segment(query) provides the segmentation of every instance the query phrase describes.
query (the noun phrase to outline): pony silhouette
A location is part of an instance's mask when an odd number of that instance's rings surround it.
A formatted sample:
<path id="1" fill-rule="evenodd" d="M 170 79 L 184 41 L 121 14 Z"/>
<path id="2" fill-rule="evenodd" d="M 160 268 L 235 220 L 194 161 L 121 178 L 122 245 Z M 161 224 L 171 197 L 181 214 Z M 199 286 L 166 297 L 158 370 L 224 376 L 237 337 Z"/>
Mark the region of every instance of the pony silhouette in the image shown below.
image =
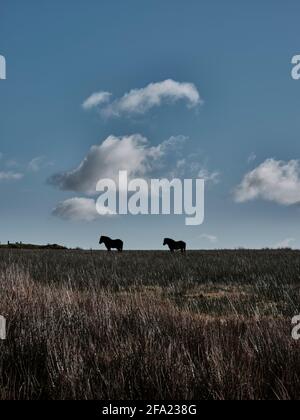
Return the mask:
<path id="1" fill-rule="evenodd" d="M 119 253 L 123 251 L 123 241 L 119 239 L 114 240 L 106 236 L 101 236 L 99 243 L 100 244 L 104 244 L 105 246 L 109 252 L 113 249 L 117 249 Z"/>
<path id="2" fill-rule="evenodd" d="M 183 241 L 174 241 L 174 240 L 169 238 L 165 238 L 163 244 L 165 246 L 167 245 L 172 253 L 173 252 L 176 250 L 179 250 L 183 253 L 187 252 L 186 251 L 186 243 Z"/>

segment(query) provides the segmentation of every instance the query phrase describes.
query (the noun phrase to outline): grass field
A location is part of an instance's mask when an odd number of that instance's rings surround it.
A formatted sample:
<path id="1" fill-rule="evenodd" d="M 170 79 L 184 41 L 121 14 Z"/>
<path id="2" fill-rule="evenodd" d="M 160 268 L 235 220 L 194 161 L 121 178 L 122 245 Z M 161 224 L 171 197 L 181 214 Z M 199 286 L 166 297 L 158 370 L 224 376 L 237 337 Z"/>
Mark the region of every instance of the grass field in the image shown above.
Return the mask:
<path id="1" fill-rule="evenodd" d="M 7 341 L 0 341 L 0 399 L 260 399 L 300 399 L 300 343 L 291 338 L 291 317 L 300 314 L 300 251 L 197 251 L 173 255 L 166 252 L 124 252 L 123 254 L 85 251 L 1 249 L 0 254 L 0 314 L 7 318 Z"/>

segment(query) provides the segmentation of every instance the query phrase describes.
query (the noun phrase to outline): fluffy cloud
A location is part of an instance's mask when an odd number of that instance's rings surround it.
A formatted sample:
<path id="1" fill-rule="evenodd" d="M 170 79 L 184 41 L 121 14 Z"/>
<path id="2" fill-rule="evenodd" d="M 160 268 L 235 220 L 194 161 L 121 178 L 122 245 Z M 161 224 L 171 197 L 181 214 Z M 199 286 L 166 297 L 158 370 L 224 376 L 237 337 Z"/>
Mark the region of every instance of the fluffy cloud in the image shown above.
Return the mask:
<path id="1" fill-rule="evenodd" d="M 102 144 L 93 146 L 78 167 L 73 170 L 55 175 L 50 178 L 49 182 L 62 190 L 66 190 L 78 192 L 90 195 L 96 194 L 96 185 L 100 179 L 108 178 L 118 181 L 119 171 L 126 170 L 128 174 L 129 179 L 134 177 L 147 176 L 164 165 L 164 160 L 167 155 L 183 145 L 187 138 L 182 136 L 176 137 L 172 137 L 157 146 L 150 146 L 147 139 L 138 134 L 122 137 L 109 136 Z"/>
<path id="2" fill-rule="evenodd" d="M 9 171 L 10 172 L 0 172 L 0 181 L 14 181 L 22 179 L 24 175 L 23 174 Z"/>
<path id="3" fill-rule="evenodd" d="M 152 83 L 141 89 L 133 89 L 120 98 L 116 99 L 108 104 L 107 103 L 111 95 L 107 92 L 103 92 L 95 93 L 84 102 L 83 107 L 87 109 L 99 106 L 101 107 L 101 114 L 106 117 L 118 117 L 122 115 L 132 115 L 143 114 L 145 113 L 154 107 L 158 107 L 165 103 L 175 103 L 180 100 L 184 100 L 188 105 L 190 107 L 195 107 L 201 103 L 200 95 L 195 85 L 191 83 L 182 83 L 169 79 L 164 81 L 156 83 Z"/>
<path id="4" fill-rule="evenodd" d="M 220 180 L 220 173 L 216 171 L 214 172 L 210 172 L 206 169 L 200 169 L 199 174 L 198 172 L 198 177 L 205 180 L 205 182 L 209 182 L 213 184 L 218 184 Z"/>
<path id="5" fill-rule="evenodd" d="M 200 169 L 200 163 L 191 159 L 196 159 L 197 155 L 190 156 L 186 159 L 182 157 L 188 138 L 184 136 L 174 136 L 155 146 L 151 146 L 146 138 L 138 134 L 118 138 L 112 135 L 107 138 L 99 145 L 92 146 L 86 156 L 75 169 L 53 175 L 47 182 L 64 191 L 71 191 L 90 196 L 97 195 L 96 186 L 99 180 L 107 178 L 111 179 L 118 183 L 120 170 L 127 170 L 128 180 L 135 178 L 177 178 L 196 177 Z M 96 211 L 94 199 L 88 198 L 73 198 L 62 202 L 53 210 L 53 214 L 64 219 L 93 221 L 99 216 Z M 215 181 L 217 173 L 210 174 L 206 169 L 203 174 L 207 180 Z"/>
<path id="6" fill-rule="evenodd" d="M 96 185 L 99 179 L 108 178 L 117 180 L 118 174 L 120 170 L 127 170 L 129 177 L 145 174 L 149 159 L 154 158 L 157 149 L 148 147 L 147 140 L 139 134 L 123 137 L 109 136 L 101 145 L 93 145 L 85 158 L 78 167 L 71 171 L 55 175 L 50 180 L 51 183 L 58 186 L 62 190 L 67 190 L 89 194 L 96 194 Z"/>
<path id="7" fill-rule="evenodd" d="M 96 92 L 86 99 L 82 105 L 83 109 L 88 110 L 93 108 L 104 104 L 108 102 L 111 96 L 111 93 L 107 92 Z"/>
<path id="8" fill-rule="evenodd" d="M 299 203 L 300 201 L 300 160 L 292 160 L 287 162 L 268 159 L 252 171 L 246 174 L 240 185 L 236 189 L 234 193 L 235 200 L 240 203 L 256 199 L 262 199 L 275 202 L 287 206 Z"/>
<path id="9" fill-rule="evenodd" d="M 56 216 L 66 220 L 79 221 L 85 221 L 90 222 L 96 220 L 99 216 L 96 210 L 96 205 L 94 199 L 80 198 L 73 198 L 64 201 L 60 203 L 53 209 L 52 214 Z"/>

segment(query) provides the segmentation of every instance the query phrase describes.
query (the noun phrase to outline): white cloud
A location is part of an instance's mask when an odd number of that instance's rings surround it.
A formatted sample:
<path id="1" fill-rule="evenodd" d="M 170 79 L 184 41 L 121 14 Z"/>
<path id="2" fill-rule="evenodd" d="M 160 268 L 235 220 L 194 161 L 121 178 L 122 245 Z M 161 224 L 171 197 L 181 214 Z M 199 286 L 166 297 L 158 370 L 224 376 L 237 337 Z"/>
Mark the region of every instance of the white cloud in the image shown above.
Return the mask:
<path id="1" fill-rule="evenodd" d="M 85 158 L 75 170 L 56 175 L 51 178 L 51 182 L 63 190 L 68 190 L 90 194 L 96 194 L 96 185 L 99 179 L 108 178 L 117 180 L 118 174 L 120 170 L 127 170 L 129 177 L 143 174 L 147 171 L 148 159 L 152 157 L 154 150 L 148 147 L 147 140 L 140 135 L 136 134 L 131 136 L 121 137 L 110 136 L 100 145 L 92 146 L 89 152 Z"/>
<path id="2" fill-rule="evenodd" d="M 53 209 L 52 214 L 57 217 L 61 218 L 65 220 L 90 222 L 94 221 L 100 217 L 100 215 L 97 211 L 96 207 L 96 203 L 94 199 L 85 198 L 81 198 L 75 197 L 61 202 Z M 116 215 L 111 212 L 105 216 L 111 216 Z M 106 207 L 105 212 L 109 211 Z"/>
<path id="3" fill-rule="evenodd" d="M 218 242 L 218 238 L 216 236 L 208 234 L 203 234 L 198 238 L 203 239 L 212 243 L 214 243 Z"/>
<path id="4" fill-rule="evenodd" d="M 300 160 L 292 160 L 287 162 L 268 159 L 252 171 L 246 174 L 240 185 L 236 189 L 234 193 L 235 200 L 241 203 L 256 199 L 262 199 L 275 202 L 287 206 L 300 203 Z"/>
<path id="5" fill-rule="evenodd" d="M 162 142 L 160 146 L 161 151 L 164 152 L 169 151 L 173 151 L 177 152 L 178 151 L 180 152 L 185 145 L 186 143 L 189 139 L 187 136 L 182 135 L 178 135 L 176 136 L 172 136 L 168 139 Z"/>
<path id="6" fill-rule="evenodd" d="M 100 179 L 108 178 L 117 181 L 120 170 L 126 170 L 128 174 L 128 178 L 141 177 L 146 177 L 155 171 L 164 167 L 167 154 L 177 150 L 187 138 L 182 136 L 172 137 L 157 146 L 150 146 L 148 140 L 144 137 L 138 134 L 133 135 L 123 137 L 109 136 L 101 145 L 92 146 L 87 155 L 77 168 L 73 170 L 55 175 L 50 178 L 49 182 L 62 190 L 66 190 L 84 193 L 90 195 L 96 194 L 96 185 Z"/>
<path id="7" fill-rule="evenodd" d="M 290 248 L 295 241 L 296 243 L 296 239 L 292 238 L 288 238 L 284 240 L 275 245 L 275 248 L 280 249 Z"/>
<path id="8" fill-rule="evenodd" d="M 214 183 L 218 182 L 219 172 L 210 172 L 206 169 L 201 169 L 201 164 L 196 160 L 198 155 L 188 155 L 187 158 L 182 157 L 188 138 L 181 135 L 172 137 L 155 146 L 151 146 L 148 140 L 139 134 L 135 134 L 130 136 L 118 137 L 112 135 L 108 137 L 99 145 L 95 145 L 91 147 L 87 155 L 75 169 L 53 175 L 48 182 L 62 190 L 78 192 L 90 195 L 96 195 L 96 185 L 100 179 L 108 178 L 117 181 L 119 177 L 119 171 L 126 170 L 128 175 L 129 180 L 133 178 L 140 177 L 147 179 L 152 178 L 183 178 L 200 176 L 206 180 Z"/>
<path id="9" fill-rule="evenodd" d="M 99 145 L 92 146 L 84 159 L 75 169 L 54 175 L 47 182 L 65 191 L 72 191 L 90 196 L 97 195 L 96 186 L 99 180 L 107 178 L 112 179 L 118 184 L 120 170 L 127 170 L 128 180 L 135 178 L 142 178 L 146 179 L 155 178 L 182 178 L 193 173 L 196 177 L 199 170 L 199 164 L 195 162 L 194 167 L 192 160 L 180 157 L 189 138 L 182 136 L 174 136 L 155 146 L 151 146 L 146 138 L 138 134 L 129 136 L 117 137 L 112 135 L 107 138 Z M 94 200 L 89 198 L 74 198 L 62 202 L 53 210 L 53 214 L 65 219 L 78 220 L 93 220 L 100 216 L 96 213 Z M 215 180 L 216 176 L 205 171 L 206 179 Z"/>
<path id="10" fill-rule="evenodd" d="M 82 105 L 83 109 L 88 110 L 104 104 L 108 102 L 110 100 L 111 94 L 112 93 L 100 91 L 102 92 L 97 92 L 92 94 L 91 96 L 86 99 Z"/>
<path id="11" fill-rule="evenodd" d="M 143 114 L 155 107 L 161 106 L 163 104 L 172 104 L 182 100 L 186 102 L 189 107 L 194 107 L 202 103 L 198 90 L 195 85 L 191 83 L 182 83 L 169 79 L 164 81 L 156 83 L 152 83 L 141 89 L 134 89 L 125 94 L 120 98 L 116 99 L 108 104 L 106 104 L 110 98 L 110 94 L 106 92 L 95 93 L 84 102 L 83 106 L 86 110 L 97 106 L 101 106 L 101 114 L 106 117 L 118 117 L 122 115 L 132 115 Z"/>
<path id="12" fill-rule="evenodd" d="M 23 174 L 9 171 L 10 172 L 0 172 L 0 181 L 14 181 L 22 179 L 24 175 Z"/>
<path id="13" fill-rule="evenodd" d="M 201 169 L 198 174 L 198 177 L 205 180 L 205 182 L 210 182 L 214 184 L 218 184 L 220 180 L 220 173 L 216 171 L 214 172 L 210 172 L 206 169 Z"/>
<path id="14" fill-rule="evenodd" d="M 81 198 L 71 198 L 60 203 L 53 209 L 52 214 L 65 220 L 78 221 L 83 221 L 90 222 L 95 220 L 100 217 L 96 209 L 96 204 L 93 199 Z"/>

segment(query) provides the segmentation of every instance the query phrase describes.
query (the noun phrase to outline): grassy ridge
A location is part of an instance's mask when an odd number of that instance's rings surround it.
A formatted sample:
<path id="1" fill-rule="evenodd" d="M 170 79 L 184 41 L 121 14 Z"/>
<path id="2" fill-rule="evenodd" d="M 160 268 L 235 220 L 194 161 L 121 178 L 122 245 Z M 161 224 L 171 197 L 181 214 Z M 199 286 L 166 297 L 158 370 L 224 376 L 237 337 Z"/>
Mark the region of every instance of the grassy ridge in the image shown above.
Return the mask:
<path id="1" fill-rule="evenodd" d="M 8 323 L 8 339 L 0 344 L 0 399 L 25 399 L 41 398 L 58 399 L 141 399 L 145 398 L 164 399 L 257 399 L 264 398 L 299 399 L 300 381 L 300 344 L 291 339 L 291 318 L 300 313 L 300 251 L 192 251 L 185 256 L 159 252 L 126 252 L 122 254 L 83 251 L 17 250 L 2 250 L 0 252 L 0 314 L 6 316 Z"/>

